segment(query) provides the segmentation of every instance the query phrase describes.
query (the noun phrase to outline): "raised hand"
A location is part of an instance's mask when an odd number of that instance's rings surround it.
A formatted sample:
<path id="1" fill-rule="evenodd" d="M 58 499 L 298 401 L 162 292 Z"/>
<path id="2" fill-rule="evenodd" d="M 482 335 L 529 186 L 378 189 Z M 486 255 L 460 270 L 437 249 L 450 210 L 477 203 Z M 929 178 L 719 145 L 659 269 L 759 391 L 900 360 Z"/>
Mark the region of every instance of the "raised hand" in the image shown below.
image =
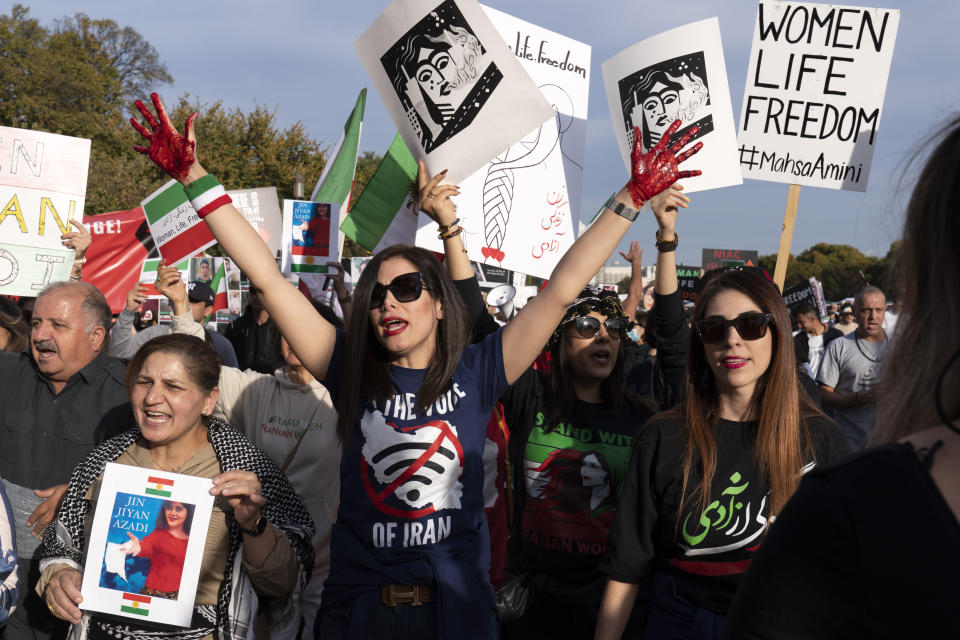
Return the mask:
<path id="1" fill-rule="evenodd" d="M 687 208 L 690 200 L 682 191 L 684 187 L 679 183 L 675 183 L 650 199 L 650 204 L 658 225 L 658 230 L 664 239 L 670 238 L 675 230 L 679 207 Z"/>
<path id="2" fill-rule="evenodd" d="M 423 211 L 435 222 L 440 225 L 451 224 L 456 218 L 456 207 L 449 197 L 460 194 L 460 190 L 456 185 L 439 184 L 447 174 L 446 170 L 432 177 L 428 173 L 424 162 L 421 158 L 418 163 L 418 186 L 419 190 L 418 207 Z"/>
<path id="3" fill-rule="evenodd" d="M 147 147 L 134 145 L 133 149 L 138 152 L 148 154 L 151 160 L 172 177 L 183 183 L 187 181 L 190 170 L 197 162 L 195 153 L 196 141 L 194 130 L 194 122 L 199 114 L 193 113 L 187 118 L 184 127 L 184 135 L 179 134 L 173 126 L 157 93 L 150 95 L 157 114 L 156 118 L 139 98 L 134 104 L 150 128 L 149 130 L 134 118 L 130 118 L 130 124 L 150 143 Z"/>
<path id="4" fill-rule="evenodd" d="M 90 234 L 84 226 L 76 219 L 70 219 L 69 222 L 77 231 L 69 231 L 61 236 L 61 242 L 65 247 L 74 249 L 76 259 L 82 259 L 86 251 L 92 243 L 92 239 Z"/>
<path id="5" fill-rule="evenodd" d="M 138 282 L 136 286 L 128 292 L 126 299 L 125 309 L 131 312 L 135 312 L 146 299 L 148 295 L 148 291 L 144 284 Z"/>
<path id="6" fill-rule="evenodd" d="M 696 135 L 699 131 L 698 127 L 693 127 L 681 138 L 668 148 L 666 143 L 681 126 L 681 120 L 676 120 L 667 130 L 655 146 L 646 154 L 641 153 L 641 135 L 639 128 L 635 128 L 634 146 L 631 158 L 632 174 L 629 187 L 634 206 L 638 208 L 655 195 L 664 190 L 679 179 L 701 175 L 700 170 L 678 171 L 678 165 L 703 148 L 701 141 L 685 152 L 679 153 Z"/>
<path id="7" fill-rule="evenodd" d="M 626 253 L 619 251 L 620 255 L 631 264 L 638 263 L 642 264 L 642 260 L 644 251 L 639 245 L 639 241 L 631 241 L 628 252 Z"/>
<path id="8" fill-rule="evenodd" d="M 175 315 L 180 315 L 190 309 L 188 294 L 185 283 L 182 281 L 180 271 L 173 265 L 159 264 L 157 279 L 154 285 L 158 292 L 167 297 L 173 307 Z"/>

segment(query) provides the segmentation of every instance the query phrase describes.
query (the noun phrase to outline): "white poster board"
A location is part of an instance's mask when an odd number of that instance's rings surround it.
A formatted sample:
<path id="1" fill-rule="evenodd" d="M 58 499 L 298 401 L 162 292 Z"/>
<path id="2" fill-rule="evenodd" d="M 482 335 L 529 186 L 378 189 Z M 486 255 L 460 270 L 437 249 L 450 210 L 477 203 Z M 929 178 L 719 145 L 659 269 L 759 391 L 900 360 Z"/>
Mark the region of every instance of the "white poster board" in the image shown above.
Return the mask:
<path id="1" fill-rule="evenodd" d="M 431 175 L 448 168 L 448 182 L 458 183 L 550 117 L 552 109 L 514 57 L 476 0 L 395 0 L 359 38 L 354 46 L 402 137 L 415 157 L 423 157 Z"/>
<path id="2" fill-rule="evenodd" d="M 213 485 L 211 479 L 165 472 L 107 462 L 93 518 L 83 576 L 81 609 L 130 618 L 143 622 L 188 627 L 191 621 L 201 565 L 214 499 L 209 490 Z"/>
<path id="3" fill-rule="evenodd" d="M 283 200 L 282 253 L 281 271 L 286 274 L 297 273 L 327 273 L 326 262 L 338 260 L 339 205 L 335 203 L 323 203 L 293 200 Z"/>
<path id="4" fill-rule="evenodd" d="M 718 19 L 714 17 L 670 30 L 637 43 L 603 63 L 602 75 L 617 142 L 629 175 L 635 125 L 640 129 L 644 153 L 653 147 L 673 121 L 680 119 L 683 123 L 673 139 L 681 138 L 690 127 L 699 126 L 699 132 L 692 140 L 703 142 L 703 148 L 683 166 L 681 170 L 700 169 L 703 175 L 683 179 L 685 191 L 690 192 L 741 184 L 742 180 L 737 163 L 736 137 Z"/>
<path id="5" fill-rule="evenodd" d="M 758 8 L 739 129 L 740 167 L 745 178 L 827 188 L 866 191 L 900 16 L 897 10 L 761 0 Z"/>
<path id="6" fill-rule="evenodd" d="M 63 246 L 60 239 L 62 234 L 76 230 L 70 223 L 71 219 L 82 221 L 90 151 L 90 140 L 10 127 L 0 127 L 0 243 L 0 294 L 34 296 L 50 283 L 69 279 L 75 255 L 74 251 Z"/>
<path id="7" fill-rule="evenodd" d="M 257 232 L 268 246 L 272 254 L 276 256 L 281 248 L 281 230 L 282 214 L 275 186 L 259 188 L 226 191 L 232 200 L 234 205 Z"/>
<path id="8" fill-rule="evenodd" d="M 591 50 L 590 46 L 484 6 L 496 29 L 552 107 L 553 115 L 476 172 L 458 184 L 462 193 L 455 198 L 463 232 L 461 236 L 472 260 L 548 279 L 557 262 L 576 239 L 575 221 L 579 221 L 585 149 Z M 443 253 L 436 225 L 426 216 L 419 216 L 416 245 Z"/>

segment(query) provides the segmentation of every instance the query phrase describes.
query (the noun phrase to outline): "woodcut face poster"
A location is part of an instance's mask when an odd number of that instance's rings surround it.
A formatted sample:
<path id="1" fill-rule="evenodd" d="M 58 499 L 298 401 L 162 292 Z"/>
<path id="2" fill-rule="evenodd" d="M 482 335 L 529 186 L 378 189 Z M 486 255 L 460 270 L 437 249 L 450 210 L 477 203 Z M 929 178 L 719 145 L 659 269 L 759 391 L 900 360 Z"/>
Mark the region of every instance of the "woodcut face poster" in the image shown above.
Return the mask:
<path id="1" fill-rule="evenodd" d="M 575 221 L 579 221 L 585 147 L 590 71 L 590 46 L 484 6 L 486 12 L 514 55 L 552 107 L 552 115 L 505 151 L 496 156 L 478 171 L 459 183 L 461 194 L 455 198 L 463 232 L 462 236 L 471 260 L 545 278 L 549 277 L 558 260 L 576 239 Z M 442 253 L 442 243 L 437 237 L 437 225 L 424 216 L 420 216 L 416 244 Z"/>
<path id="2" fill-rule="evenodd" d="M 423 156 L 432 175 L 447 168 L 449 181 L 459 182 L 550 116 L 549 105 L 507 49 L 503 40 L 475 0 L 395 0 L 355 43 L 355 48 L 409 149 L 417 156 Z"/>
<path id="3" fill-rule="evenodd" d="M 628 172 L 634 140 L 634 126 L 640 129 L 642 151 L 649 151 L 661 138 L 666 129 L 678 118 L 683 123 L 673 139 L 681 137 L 694 126 L 700 127 L 695 139 L 703 142 L 703 148 L 682 169 L 701 169 L 702 176 L 684 179 L 684 189 L 688 192 L 741 184 L 742 180 L 737 164 L 736 134 L 734 127 L 718 19 L 711 18 L 667 31 L 635 44 L 603 63 L 602 74 L 616 137 Z"/>
<path id="4" fill-rule="evenodd" d="M 866 191 L 901 11 L 860 7 L 764 0 L 759 2 L 741 116 L 739 136 L 741 171 L 747 178 L 836 189 Z"/>
<path id="5" fill-rule="evenodd" d="M 112 463 L 108 463 L 105 469 L 92 524 L 81 590 L 83 598 L 80 608 L 134 619 L 145 622 L 186 627 L 190 625 L 204 547 L 214 499 L 209 493 L 213 481 L 208 479 Z"/>

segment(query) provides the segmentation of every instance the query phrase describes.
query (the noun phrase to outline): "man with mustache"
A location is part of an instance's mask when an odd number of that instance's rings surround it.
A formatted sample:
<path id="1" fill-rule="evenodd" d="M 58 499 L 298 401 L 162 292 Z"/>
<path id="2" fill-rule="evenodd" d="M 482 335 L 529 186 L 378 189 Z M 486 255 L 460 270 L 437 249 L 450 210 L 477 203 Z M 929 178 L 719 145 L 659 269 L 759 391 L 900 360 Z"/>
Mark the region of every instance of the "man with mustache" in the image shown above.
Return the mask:
<path id="1" fill-rule="evenodd" d="M 134 423 L 124 383 L 124 364 L 107 354 L 107 336 L 111 321 L 111 311 L 102 293 L 90 283 L 71 281 L 51 284 L 38 295 L 31 321 L 30 349 L 20 353 L 0 353 L 0 474 L 12 506 L 16 523 L 20 576 L 17 608 L 0 634 L 2 638 L 37 638 L 64 637 L 67 625 L 50 615 L 45 604 L 32 590 L 39 576 L 39 560 L 34 558 L 42 529 L 53 519 L 74 467 L 99 443 Z"/>

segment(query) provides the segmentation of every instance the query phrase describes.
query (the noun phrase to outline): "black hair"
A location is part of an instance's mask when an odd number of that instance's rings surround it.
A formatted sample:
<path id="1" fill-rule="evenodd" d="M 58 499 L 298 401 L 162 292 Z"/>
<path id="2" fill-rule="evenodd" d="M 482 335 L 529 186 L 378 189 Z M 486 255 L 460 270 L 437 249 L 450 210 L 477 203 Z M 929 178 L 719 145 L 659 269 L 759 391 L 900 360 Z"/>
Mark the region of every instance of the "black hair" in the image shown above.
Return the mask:
<path id="1" fill-rule="evenodd" d="M 436 330 L 436 349 L 423 381 L 417 392 L 417 406 L 423 410 L 446 392 L 465 346 L 469 344 L 470 328 L 467 312 L 458 293 L 445 269 L 431 252 L 421 248 L 404 245 L 394 245 L 376 254 L 364 269 L 354 289 L 354 308 L 347 331 L 343 362 L 343 370 L 337 431 L 341 441 L 346 442 L 352 432 L 357 409 L 361 400 L 386 400 L 394 394 L 394 386 L 389 374 L 391 355 L 380 342 L 370 321 L 371 298 L 382 264 L 389 259 L 406 259 L 423 276 L 423 294 L 440 300 L 443 306 L 443 315 Z"/>

